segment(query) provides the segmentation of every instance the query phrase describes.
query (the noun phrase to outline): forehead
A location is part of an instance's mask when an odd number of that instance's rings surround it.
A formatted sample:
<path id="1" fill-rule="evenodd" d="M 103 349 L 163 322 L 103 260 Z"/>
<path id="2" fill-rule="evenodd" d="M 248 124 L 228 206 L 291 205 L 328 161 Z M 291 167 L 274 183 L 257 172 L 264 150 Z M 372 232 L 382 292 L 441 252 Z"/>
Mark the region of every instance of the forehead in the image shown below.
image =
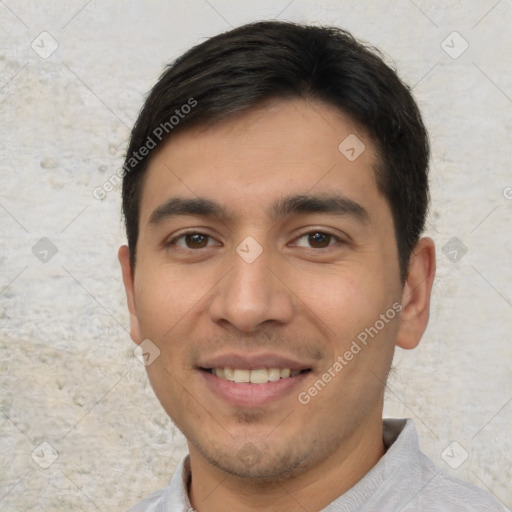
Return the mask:
<path id="1" fill-rule="evenodd" d="M 172 137 L 154 157 L 147 169 L 141 203 L 141 225 L 146 224 L 153 210 L 172 196 L 211 198 L 225 206 L 227 213 L 250 217 L 260 210 L 264 211 L 278 197 L 301 194 L 340 194 L 360 203 L 365 203 L 373 207 L 386 208 L 386 203 L 378 190 L 375 175 L 377 159 L 373 144 L 364 131 L 338 110 L 323 103 L 295 99 L 274 101 L 262 107 L 238 114 L 214 125 L 186 130 Z"/>

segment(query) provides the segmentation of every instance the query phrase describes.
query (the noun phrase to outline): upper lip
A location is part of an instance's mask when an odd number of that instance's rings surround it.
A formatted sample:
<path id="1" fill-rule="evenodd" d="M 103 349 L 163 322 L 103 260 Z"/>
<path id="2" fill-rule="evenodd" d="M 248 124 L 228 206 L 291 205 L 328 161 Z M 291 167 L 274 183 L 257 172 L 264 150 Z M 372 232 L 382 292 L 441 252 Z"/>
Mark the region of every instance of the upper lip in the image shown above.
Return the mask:
<path id="1" fill-rule="evenodd" d="M 222 368 L 228 368 L 252 370 L 262 368 L 288 368 L 291 370 L 303 370 L 311 368 L 311 364 L 303 363 L 293 358 L 276 354 L 266 353 L 253 354 L 247 353 L 225 353 L 206 358 L 199 362 L 198 366 L 203 369 Z"/>

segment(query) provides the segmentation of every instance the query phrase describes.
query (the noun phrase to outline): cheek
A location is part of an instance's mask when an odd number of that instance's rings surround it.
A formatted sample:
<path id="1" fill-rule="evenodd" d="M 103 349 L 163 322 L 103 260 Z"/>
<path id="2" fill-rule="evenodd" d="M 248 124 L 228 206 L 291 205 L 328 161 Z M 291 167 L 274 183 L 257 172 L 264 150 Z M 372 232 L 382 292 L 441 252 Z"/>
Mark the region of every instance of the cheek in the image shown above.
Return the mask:
<path id="1" fill-rule="evenodd" d="M 336 335 L 338 340 L 345 340 L 356 336 L 360 330 L 374 323 L 379 317 L 391 304 L 389 289 L 381 274 L 373 273 L 366 268 L 362 268 L 358 271 L 348 268 L 337 268 L 315 275 L 313 279 L 303 273 L 296 276 L 296 285 L 297 295 L 330 330 L 330 336 Z"/>
<path id="2" fill-rule="evenodd" d="M 135 298 L 138 317 L 142 333 L 146 337 L 164 338 L 182 321 L 189 321 L 189 317 L 193 316 L 205 293 L 208 288 L 206 283 L 192 274 L 185 276 L 168 268 L 151 267 L 146 265 L 145 270 L 136 275 L 135 284 Z"/>

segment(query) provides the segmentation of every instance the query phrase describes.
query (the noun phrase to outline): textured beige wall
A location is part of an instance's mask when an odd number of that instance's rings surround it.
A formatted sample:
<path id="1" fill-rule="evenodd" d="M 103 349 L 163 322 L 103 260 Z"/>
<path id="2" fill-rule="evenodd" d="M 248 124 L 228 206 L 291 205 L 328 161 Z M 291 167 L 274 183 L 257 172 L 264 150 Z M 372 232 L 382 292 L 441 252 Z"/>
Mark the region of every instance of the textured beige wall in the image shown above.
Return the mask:
<path id="1" fill-rule="evenodd" d="M 397 352 L 385 415 L 415 418 L 425 452 L 442 468 L 491 491 L 512 509 L 512 337 L 512 174 L 511 170 L 512 84 L 512 1 L 432 2 L 420 0 L 406 1 L 281 0 L 245 2 L 231 0 L 46 2 L 7 0 L 0 2 L 0 180 L 0 386 L 0 509 L 5 512 L 36 510 L 67 511 L 119 511 L 168 482 L 177 461 L 186 451 L 182 436 L 170 423 L 150 389 L 143 366 L 134 358 L 116 253 L 123 240 L 118 187 L 97 200 L 92 193 L 118 171 L 127 138 L 144 96 L 167 63 L 191 45 L 232 26 L 256 19 L 277 18 L 339 25 L 381 48 L 413 87 L 433 139 L 432 206 L 428 230 L 438 244 L 438 277 L 434 292 L 431 324 L 420 347 L 412 352 Z"/>

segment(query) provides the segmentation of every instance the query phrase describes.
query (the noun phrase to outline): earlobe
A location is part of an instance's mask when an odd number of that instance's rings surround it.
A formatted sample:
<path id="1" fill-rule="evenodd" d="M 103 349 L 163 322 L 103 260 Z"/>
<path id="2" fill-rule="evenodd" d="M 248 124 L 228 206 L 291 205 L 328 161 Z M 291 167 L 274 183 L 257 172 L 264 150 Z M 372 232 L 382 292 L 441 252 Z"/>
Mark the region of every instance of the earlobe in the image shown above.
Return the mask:
<path id="1" fill-rule="evenodd" d="M 400 319 L 400 323 L 396 345 L 404 349 L 413 349 L 418 345 L 427 326 L 429 317 L 431 292 L 435 274 L 435 245 L 431 238 L 425 237 L 420 239 L 414 250 L 410 260 L 408 276 L 402 292 L 402 308 Z"/>
<path id="2" fill-rule="evenodd" d="M 133 341 L 138 345 L 142 341 L 137 314 L 134 289 L 134 273 L 131 264 L 128 245 L 122 245 L 118 252 L 118 258 L 121 266 L 123 281 L 127 299 L 127 303 L 130 316 L 130 335 Z"/>

